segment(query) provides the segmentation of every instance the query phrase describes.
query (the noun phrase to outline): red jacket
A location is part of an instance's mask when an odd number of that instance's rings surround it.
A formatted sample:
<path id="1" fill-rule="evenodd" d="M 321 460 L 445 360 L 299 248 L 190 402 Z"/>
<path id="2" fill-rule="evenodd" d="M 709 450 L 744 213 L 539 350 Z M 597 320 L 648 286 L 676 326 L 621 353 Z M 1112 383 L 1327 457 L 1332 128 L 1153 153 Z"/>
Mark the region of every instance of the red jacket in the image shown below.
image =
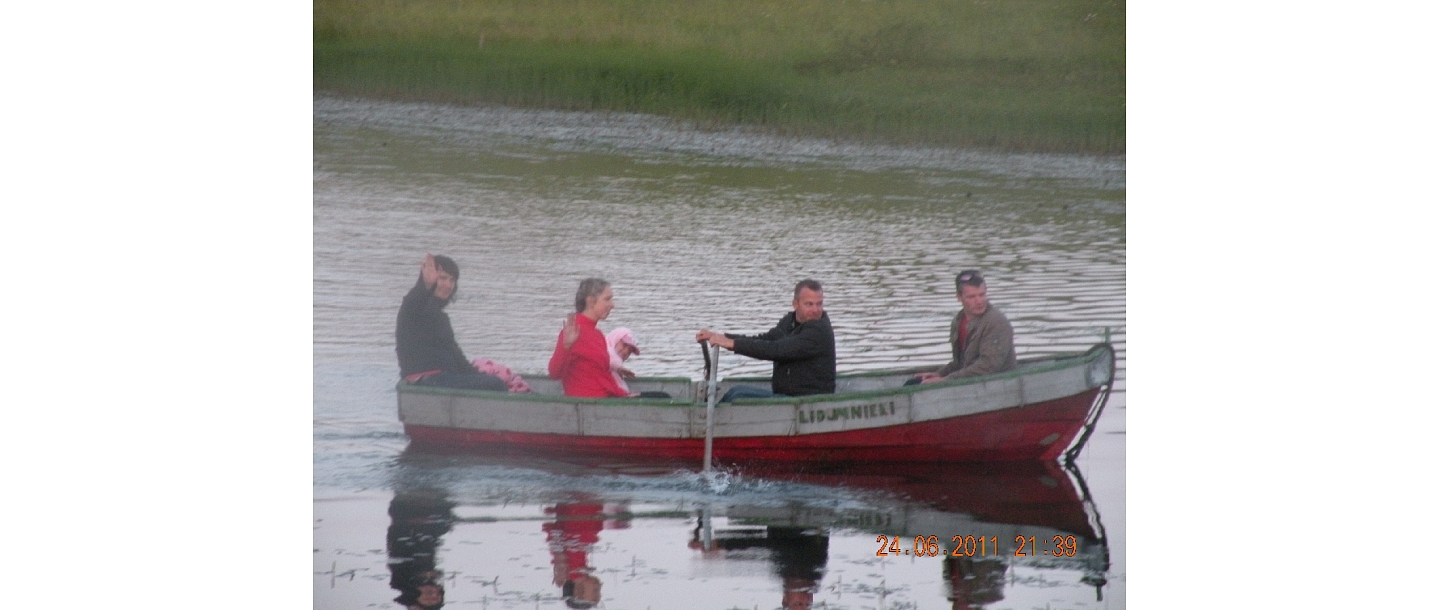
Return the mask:
<path id="1" fill-rule="evenodd" d="M 628 396 L 628 392 L 618 386 L 611 373 L 609 351 L 604 335 L 597 329 L 595 321 L 582 314 L 576 314 L 575 323 L 579 330 L 579 337 L 568 351 L 564 347 L 564 333 L 563 328 L 557 339 L 555 350 L 549 363 L 548 371 L 550 378 L 561 380 L 565 396 L 601 398 Z"/>

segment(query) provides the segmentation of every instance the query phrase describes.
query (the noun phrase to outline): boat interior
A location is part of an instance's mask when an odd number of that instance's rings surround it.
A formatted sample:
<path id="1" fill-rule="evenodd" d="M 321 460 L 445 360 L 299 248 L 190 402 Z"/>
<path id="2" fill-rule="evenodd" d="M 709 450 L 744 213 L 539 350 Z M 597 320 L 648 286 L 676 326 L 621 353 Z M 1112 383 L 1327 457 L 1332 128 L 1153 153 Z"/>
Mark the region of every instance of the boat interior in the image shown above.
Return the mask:
<path id="1" fill-rule="evenodd" d="M 917 373 L 934 370 L 935 366 L 919 366 L 902 369 L 892 369 L 873 371 L 861 371 L 838 374 L 836 381 L 836 394 L 890 390 L 901 387 Z M 706 381 L 680 377 L 637 377 L 626 382 L 633 392 L 663 392 L 669 394 L 672 400 L 690 402 L 705 400 L 708 390 Z M 522 375 L 535 394 L 561 396 L 563 392 L 560 382 L 541 375 Z M 739 376 L 721 379 L 717 385 L 717 395 L 721 395 L 732 387 L 738 385 L 769 387 L 770 377 Z M 1076 354 L 1022 359 L 1017 363 L 1017 368 L 1005 374 L 1009 374 L 1051 364 L 1057 360 L 1076 356 Z"/>

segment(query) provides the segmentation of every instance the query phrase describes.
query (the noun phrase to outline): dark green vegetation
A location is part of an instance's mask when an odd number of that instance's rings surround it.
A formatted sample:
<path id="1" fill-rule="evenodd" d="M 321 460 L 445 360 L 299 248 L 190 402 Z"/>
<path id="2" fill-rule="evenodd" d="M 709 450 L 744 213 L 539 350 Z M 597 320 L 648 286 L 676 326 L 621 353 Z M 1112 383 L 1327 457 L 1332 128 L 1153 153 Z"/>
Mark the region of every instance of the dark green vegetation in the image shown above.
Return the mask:
<path id="1" fill-rule="evenodd" d="M 711 0 L 314 0 L 314 86 L 317 91 L 411 99 L 571 109 L 631 111 L 667 115 L 711 125 L 745 124 L 785 133 L 894 142 L 991 146 L 1014 149 L 1123 153 L 1125 149 L 1125 6 L 1123 1 Z"/>

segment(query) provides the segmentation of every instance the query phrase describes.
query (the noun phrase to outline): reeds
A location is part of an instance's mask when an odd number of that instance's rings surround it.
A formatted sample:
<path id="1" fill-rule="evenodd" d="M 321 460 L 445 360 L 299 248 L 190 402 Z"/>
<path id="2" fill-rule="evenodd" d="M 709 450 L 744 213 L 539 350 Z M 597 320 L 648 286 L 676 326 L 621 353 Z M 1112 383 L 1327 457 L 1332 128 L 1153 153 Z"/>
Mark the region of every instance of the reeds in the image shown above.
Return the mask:
<path id="1" fill-rule="evenodd" d="M 1124 2 L 1011 0 L 1004 2 L 805 0 L 664 0 L 599 1 L 317 0 L 314 5 L 314 88 L 365 95 L 572 109 L 631 111 L 669 115 L 715 125 L 746 124 L 786 133 L 883 141 L 1112 153 L 1124 152 Z"/>

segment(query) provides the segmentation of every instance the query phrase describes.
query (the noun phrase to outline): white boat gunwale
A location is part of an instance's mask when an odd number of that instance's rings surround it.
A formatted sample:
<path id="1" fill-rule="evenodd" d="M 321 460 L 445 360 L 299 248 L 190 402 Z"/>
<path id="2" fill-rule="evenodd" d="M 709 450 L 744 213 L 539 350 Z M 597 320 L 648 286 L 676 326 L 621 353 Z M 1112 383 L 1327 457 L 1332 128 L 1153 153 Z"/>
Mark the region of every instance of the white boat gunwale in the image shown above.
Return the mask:
<path id="1" fill-rule="evenodd" d="M 942 389 L 1023 377 L 1069 368 L 1088 363 L 1107 351 L 1111 354 L 1106 379 L 1095 387 L 1112 385 L 1114 375 L 1113 348 L 1107 343 L 1100 343 L 1085 351 L 1021 359 L 1015 369 L 995 374 L 957 379 L 928 384 L 791 397 L 741 399 L 729 404 L 736 406 L 764 406 L 857 400 L 913 394 Z M 580 405 L 608 405 L 647 406 L 659 408 L 691 408 L 705 401 L 680 398 L 590 398 L 538 393 L 512 393 L 416 385 L 400 380 L 396 386 L 397 392 L 477 397 L 501 401 L 562 403 Z M 839 378 L 875 378 L 912 375 L 916 373 L 935 370 L 938 366 L 917 366 L 904 368 L 840 374 Z M 630 382 L 637 385 L 669 383 L 693 385 L 699 383 L 687 377 L 638 377 Z M 730 377 L 721 381 L 723 385 L 769 382 L 770 377 Z"/>

